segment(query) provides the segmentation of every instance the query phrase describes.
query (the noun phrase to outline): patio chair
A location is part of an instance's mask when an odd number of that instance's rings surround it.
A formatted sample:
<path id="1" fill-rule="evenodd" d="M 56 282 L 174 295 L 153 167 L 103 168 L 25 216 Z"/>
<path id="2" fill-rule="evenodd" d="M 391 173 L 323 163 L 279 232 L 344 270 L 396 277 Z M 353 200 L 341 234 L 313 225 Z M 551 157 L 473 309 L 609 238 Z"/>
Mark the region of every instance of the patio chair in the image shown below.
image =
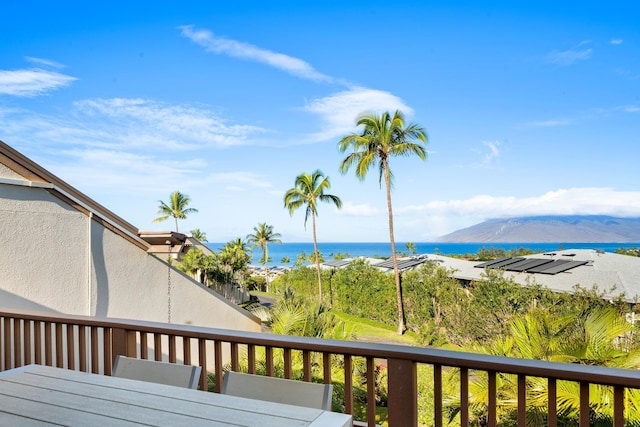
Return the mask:
<path id="1" fill-rule="evenodd" d="M 256 375 L 227 371 L 224 375 L 222 393 L 236 396 L 313 408 L 331 411 L 333 386 L 329 384 L 321 384 Z"/>
<path id="2" fill-rule="evenodd" d="M 115 361 L 112 372 L 112 376 L 176 386 L 196 389 L 198 385 L 201 370 L 201 366 L 182 365 L 178 364 L 139 359 L 118 355 Z"/>

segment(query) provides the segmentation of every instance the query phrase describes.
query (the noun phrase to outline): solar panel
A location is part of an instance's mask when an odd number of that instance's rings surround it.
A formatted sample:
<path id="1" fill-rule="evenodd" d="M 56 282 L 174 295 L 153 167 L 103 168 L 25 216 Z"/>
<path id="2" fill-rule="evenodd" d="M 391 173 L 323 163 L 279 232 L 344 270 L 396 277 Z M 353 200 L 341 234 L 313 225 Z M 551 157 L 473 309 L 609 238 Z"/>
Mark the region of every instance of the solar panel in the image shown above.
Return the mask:
<path id="1" fill-rule="evenodd" d="M 493 260 L 492 260 L 475 265 L 476 268 L 482 268 L 489 267 L 497 263 L 507 260 L 511 259 L 511 257 L 505 257 Z"/>
<path id="2" fill-rule="evenodd" d="M 510 258 L 504 259 L 504 260 L 489 266 L 489 268 L 495 268 L 499 269 L 506 268 L 506 266 L 517 263 L 525 259 L 526 258 L 518 257 L 516 258 Z"/>
<path id="3" fill-rule="evenodd" d="M 420 258 L 398 259 L 398 269 L 406 269 L 426 262 L 429 260 L 425 257 Z M 392 258 L 382 262 L 375 265 L 376 267 L 387 268 L 393 268 L 393 262 Z"/>
<path id="4" fill-rule="evenodd" d="M 550 268 L 554 268 L 558 266 L 572 261 L 566 260 L 552 260 L 552 262 L 535 267 L 528 269 L 527 272 L 532 273 L 541 273 L 545 270 Z"/>
<path id="5" fill-rule="evenodd" d="M 336 260 L 327 262 L 324 263 L 325 266 L 334 267 L 342 267 L 348 265 L 351 261 L 351 259 L 344 259 L 340 260 Z"/>
<path id="6" fill-rule="evenodd" d="M 539 259 L 535 258 L 533 259 L 527 259 L 517 263 L 508 265 L 506 268 L 509 271 L 516 271 L 520 272 L 527 271 L 531 271 L 528 269 L 547 264 L 553 261 L 549 259 Z"/>
<path id="7" fill-rule="evenodd" d="M 563 265 L 558 265 L 541 271 L 542 274 L 555 274 L 569 270 L 579 266 L 587 264 L 587 261 L 570 261 L 568 262 L 561 264 Z"/>

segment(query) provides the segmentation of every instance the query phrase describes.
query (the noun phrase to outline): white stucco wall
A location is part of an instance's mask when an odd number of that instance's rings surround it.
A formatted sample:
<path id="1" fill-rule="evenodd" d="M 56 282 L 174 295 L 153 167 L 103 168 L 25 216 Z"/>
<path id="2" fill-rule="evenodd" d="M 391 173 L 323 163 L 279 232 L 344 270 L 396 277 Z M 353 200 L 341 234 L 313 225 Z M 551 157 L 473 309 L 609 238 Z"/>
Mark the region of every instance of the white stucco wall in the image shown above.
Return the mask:
<path id="1" fill-rule="evenodd" d="M 166 322 L 168 311 L 168 265 L 164 262 L 65 203 L 43 189 L 0 183 L 0 306 L 29 309 L 50 310 L 65 313 Z M 182 273 L 172 268 L 171 275 L 171 323 L 253 331 L 260 331 L 260 324 L 257 319 Z M 3 167 L 0 171 L 0 178 L 17 179 Z"/>

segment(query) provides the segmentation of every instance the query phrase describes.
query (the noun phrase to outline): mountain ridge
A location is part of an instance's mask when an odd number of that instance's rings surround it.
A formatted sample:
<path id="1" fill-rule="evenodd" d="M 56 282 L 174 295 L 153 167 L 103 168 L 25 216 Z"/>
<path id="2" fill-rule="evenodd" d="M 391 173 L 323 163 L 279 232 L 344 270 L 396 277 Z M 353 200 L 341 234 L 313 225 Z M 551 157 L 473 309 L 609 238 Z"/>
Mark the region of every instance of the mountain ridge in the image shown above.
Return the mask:
<path id="1" fill-rule="evenodd" d="M 435 241 L 442 242 L 487 242 L 506 243 L 529 242 L 573 242 L 577 243 L 600 242 L 640 242 L 640 218 L 631 218 L 602 215 L 545 215 L 543 216 L 530 216 L 495 219 L 491 219 L 469 227 L 461 229 L 440 237 Z"/>

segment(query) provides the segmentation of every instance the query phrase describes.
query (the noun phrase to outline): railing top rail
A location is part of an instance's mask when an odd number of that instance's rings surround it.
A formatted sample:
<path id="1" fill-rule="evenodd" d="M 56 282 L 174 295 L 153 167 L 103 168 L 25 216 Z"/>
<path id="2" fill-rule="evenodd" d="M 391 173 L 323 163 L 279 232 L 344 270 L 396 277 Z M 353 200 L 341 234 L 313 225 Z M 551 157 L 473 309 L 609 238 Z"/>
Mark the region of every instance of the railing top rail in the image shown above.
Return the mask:
<path id="1" fill-rule="evenodd" d="M 26 310 L 0 309 L 0 317 L 107 328 L 112 328 L 193 338 L 298 350 L 306 350 L 336 354 L 391 359 L 411 360 L 415 362 L 453 367 L 550 378 L 561 380 L 580 381 L 608 385 L 616 385 L 640 389 L 640 371 L 578 364 L 542 361 L 481 354 L 427 347 L 423 348 L 409 346 L 288 336 L 265 333 L 220 329 L 187 325 L 181 325 L 135 320 L 58 314 Z"/>

